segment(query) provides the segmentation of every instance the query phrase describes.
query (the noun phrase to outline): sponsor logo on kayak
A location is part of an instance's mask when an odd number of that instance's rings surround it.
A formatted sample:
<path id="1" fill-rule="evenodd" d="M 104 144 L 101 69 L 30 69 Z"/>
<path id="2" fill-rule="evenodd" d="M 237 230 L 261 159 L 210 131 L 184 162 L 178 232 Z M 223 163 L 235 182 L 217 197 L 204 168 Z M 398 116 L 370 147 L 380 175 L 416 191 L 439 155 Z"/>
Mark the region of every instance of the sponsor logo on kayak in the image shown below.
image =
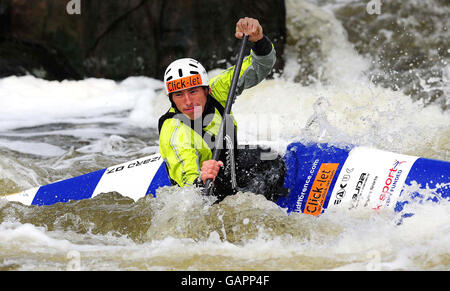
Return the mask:
<path id="1" fill-rule="evenodd" d="M 161 156 L 155 156 L 157 157 L 152 157 L 141 161 L 137 160 L 138 161 L 133 161 L 127 164 L 123 165 L 117 166 L 107 169 L 106 174 L 110 174 L 115 173 L 121 171 L 125 169 L 129 169 L 143 165 L 157 161 L 161 159 Z"/>
<path id="2" fill-rule="evenodd" d="M 362 192 L 365 187 L 367 181 L 369 176 L 370 176 L 369 173 L 361 173 L 355 188 L 353 192 L 352 199 L 352 201 L 353 207 L 357 207 Z"/>
<path id="3" fill-rule="evenodd" d="M 309 186 L 310 182 L 313 177 L 314 173 L 319 162 L 319 159 L 316 159 L 313 163 L 311 168 L 309 174 L 306 179 L 300 195 L 299 196 L 297 200 L 296 207 L 296 212 L 301 212 L 301 207 L 306 194 L 307 194 L 307 190 Z"/>
<path id="4" fill-rule="evenodd" d="M 389 172 L 386 179 L 385 179 L 383 187 L 381 192 L 378 198 L 377 205 L 372 208 L 376 210 L 383 206 L 384 203 L 388 204 L 389 202 L 390 197 L 394 191 L 397 187 L 397 183 L 402 173 L 402 170 L 398 168 L 404 163 L 406 163 L 406 161 L 401 161 L 395 160 L 392 167 L 389 170 Z"/>
<path id="5" fill-rule="evenodd" d="M 316 176 L 309 193 L 307 201 L 305 205 L 304 212 L 306 214 L 314 215 L 315 216 L 321 214 L 325 199 L 330 188 L 331 183 L 338 167 L 339 163 L 322 163 Z"/>
<path id="6" fill-rule="evenodd" d="M 350 174 L 353 172 L 354 168 L 346 168 L 345 171 L 346 174 L 344 174 L 339 185 L 339 189 L 336 194 L 336 197 L 334 201 L 334 205 L 336 205 L 340 204 L 342 200 L 345 196 L 347 190 L 346 188 L 351 176 Z"/>
<path id="7" fill-rule="evenodd" d="M 200 74 L 190 76 L 186 77 L 167 82 L 167 88 L 169 93 L 189 88 L 198 86 L 202 84 L 202 79 Z"/>

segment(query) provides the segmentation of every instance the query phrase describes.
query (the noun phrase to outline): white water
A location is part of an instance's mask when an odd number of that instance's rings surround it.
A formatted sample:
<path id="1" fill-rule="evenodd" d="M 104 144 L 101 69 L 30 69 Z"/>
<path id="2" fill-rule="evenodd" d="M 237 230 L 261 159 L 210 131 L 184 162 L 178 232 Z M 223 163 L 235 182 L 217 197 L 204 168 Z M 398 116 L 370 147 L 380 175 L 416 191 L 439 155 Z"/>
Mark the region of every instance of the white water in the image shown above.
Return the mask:
<path id="1" fill-rule="evenodd" d="M 143 212 L 111 210 L 112 215 L 127 216 L 131 224 L 142 223 L 137 240 L 133 232 L 112 226 L 101 232 L 102 223 L 87 218 L 76 211 L 55 217 L 48 214 L 48 221 L 42 223 L 21 219 L 39 211 L 0 200 L 0 269 L 43 270 L 280 270 L 330 269 L 335 270 L 448 270 L 450 266 L 450 204 L 409 205 L 415 215 L 396 226 L 397 214 L 388 212 L 376 214 L 363 211 L 344 213 L 330 211 L 318 218 L 298 214 L 288 215 L 273 203 L 253 194 L 241 193 L 214 206 L 193 189 L 167 188 L 158 193 L 159 201 L 144 201 Z M 296 62 L 295 48 L 289 46 L 285 51 L 289 56 L 284 73 L 249 90 L 239 97 L 233 108 L 239 127 L 239 137 L 242 142 L 268 143 L 281 154 L 290 142 L 299 140 L 366 145 L 390 151 L 450 161 L 450 114 L 434 104 L 425 106 L 401 92 L 376 86 L 365 77 L 371 61 L 358 55 L 346 38 L 342 28 L 330 12 L 302 2 L 288 1 L 289 34 L 294 38 L 301 38 L 305 34 L 296 35 L 295 18 L 314 12 L 311 22 L 327 21 L 328 26 L 310 24 L 311 33 L 324 35 L 325 61 L 319 63 L 321 80 L 307 86 L 294 82 L 294 75 L 303 68 Z M 122 82 L 100 79 L 77 81 L 49 82 L 29 76 L 19 77 L 0 78 L 0 193 L 6 194 L 99 169 L 157 151 L 157 137 L 155 133 L 158 117 L 167 110 L 169 103 L 161 91 L 162 81 L 144 77 L 130 77 Z M 145 221 L 146 212 L 151 213 L 151 221 Z"/>

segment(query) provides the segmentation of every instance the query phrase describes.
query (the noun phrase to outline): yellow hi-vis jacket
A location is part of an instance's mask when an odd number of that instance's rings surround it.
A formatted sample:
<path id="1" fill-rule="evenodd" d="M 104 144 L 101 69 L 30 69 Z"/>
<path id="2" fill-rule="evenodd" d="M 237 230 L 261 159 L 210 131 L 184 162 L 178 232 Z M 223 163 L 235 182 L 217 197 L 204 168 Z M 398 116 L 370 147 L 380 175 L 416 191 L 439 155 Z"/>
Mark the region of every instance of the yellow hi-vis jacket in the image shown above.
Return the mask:
<path id="1" fill-rule="evenodd" d="M 202 118 L 194 121 L 189 120 L 186 116 L 179 112 L 177 108 L 171 107 L 168 112 L 161 117 L 159 121 L 159 145 L 160 153 L 164 160 L 171 180 L 181 187 L 188 185 L 193 185 L 198 184 L 201 166 L 204 161 L 212 159 L 212 151 L 214 147 L 214 140 L 218 133 L 222 119 L 222 115 L 227 99 L 229 90 L 231 83 L 234 70 L 234 65 L 210 80 L 209 85 L 212 89 L 211 94 L 207 96 L 207 101 Z M 267 77 L 274 65 L 276 60 L 275 51 L 272 44 L 272 48 L 269 54 L 263 56 L 259 56 L 252 50 L 249 56 L 244 58 L 236 91 L 236 95 L 240 95 L 244 89 L 251 88 Z M 236 146 L 236 124 L 233 117 L 234 124 L 233 128 L 234 132 L 234 143 Z M 229 125 L 227 131 L 231 130 Z"/>

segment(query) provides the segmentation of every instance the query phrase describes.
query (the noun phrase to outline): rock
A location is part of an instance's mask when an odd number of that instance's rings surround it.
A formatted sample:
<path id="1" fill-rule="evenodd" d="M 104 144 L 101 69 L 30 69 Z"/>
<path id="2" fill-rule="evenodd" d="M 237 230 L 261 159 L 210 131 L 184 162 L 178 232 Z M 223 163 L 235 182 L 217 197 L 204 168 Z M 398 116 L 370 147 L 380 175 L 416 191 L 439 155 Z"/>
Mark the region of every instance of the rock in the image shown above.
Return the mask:
<path id="1" fill-rule="evenodd" d="M 240 17 L 247 16 L 257 18 L 263 26 L 264 32 L 274 43 L 278 57 L 275 70 L 281 70 L 283 66 L 282 56 L 286 36 L 284 0 L 251 0 L 231 1 L 209 0 L 136 0 L 120 1 L 78 0 L 81 7 L 80 14 L 69 14 L 66 8 L 70 1 L 38 0 L 0 0 L 0 20 L 2 36 L 0 40 L 0 76 L 19 75 L 27 73 L 48 79 L 77 79 L 89 77 L 105 78 L 119 80 L 135 75 L 146 76 L 161 79 L 166 66 L 173 60 L 183 57 L 192 57 L 200 61 L 208 70 L 234 64 L 238 43 L 234 36 L 235 24 Z"/>
<path id="2" fill-rule="evenodd" d="M 65 56 L 60 54 L 58 50 L 35 43 L 25 41 L 13 38 L 0 37 L 0 78 L 12 75 L 17 75 L 17 76 L 30 74 L 43 79 L 52 80 L 77 79 L 81 79 L 82 77 L 68 62 Z"/>

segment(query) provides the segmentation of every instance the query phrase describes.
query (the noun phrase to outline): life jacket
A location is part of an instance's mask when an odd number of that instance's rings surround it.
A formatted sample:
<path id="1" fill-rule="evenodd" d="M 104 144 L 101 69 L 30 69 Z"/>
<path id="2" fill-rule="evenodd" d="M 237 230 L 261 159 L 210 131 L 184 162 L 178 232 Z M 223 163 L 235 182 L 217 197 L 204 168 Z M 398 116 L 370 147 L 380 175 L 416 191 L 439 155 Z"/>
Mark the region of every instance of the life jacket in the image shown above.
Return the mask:
<path id="1" fill-rule="evenodd" d="M 218 134 L 218 129 L 223 118 L 225 110 L 224 106 L 211 95 L 207 95 L 207 100 L 201 119 L 192 120 L 183 114 L 174 106 L 162 116 L 160 118 L 158 122 L 158 131 L 160 135 L 164 122 L 169 119 L 177 119 L 186 126 L 190 127 L 194 133 L 192 134 L 198 134 L 206 143 L 212 155 L 216 145 L 216 137 Z M 234 158 L 237 145 L 237 129 L 234 121 L 232 125 L 232 130 L 229 129 L 224 132 L 228 133 L 232 132 L 232 136 L 224 135 L 224 139 L 220 145 L 222 145 L 219 158 L 224 164 L 224 169 L 222 170 L 226 177 L 230 176 L 234 166 Z M 170 177 L 171 182 L 175 185 L 180 184 Z M 217 181 L 227 179 L 222 174 Z M 167 163 L 165 168 L 169 171 Z M 200 161 L 192 161 L 196 163 Z M 201 168 L 201 164 L 197 166 Z M 228 127 L 231 124 L 227 124 Z"/>
<path id="2" fill-rule="evenodd" d="M 211 79 L 208 83 L 212 93 L 207 96 L 207 102 L 201 119 L 192 121 L 178 111 L 174 104 L 159 120 L 158 126 L 160 135 L 159 142 L 160 152 L 164 160 L 170 177 L 181 187 L 194 184 L 201 174 L 200 169 L 203 162 L 212 159 L 212 152 L 215 147 L 215 138 L 218 134 L 234 72 L 234 66 L 225 70 Z M 239 96 L 243 90 L 255 86 L 267 77 L 271 71 L 276 61 L 276 53 L 269 39 L 265 37 L 256 43 L 248 56 L 244 58 L 235 94 Z M 221 173 L 233 168 L 229 153 L 236 157 L 237 139 L 237 125 L 233 119 L 233 125 L 227 124 L 226 134 L 223 140 L 219 142 L 222 150 L 219 160 L 223 161 L 226 166 L 215 179 L 214 185 L 221 183 Z M 233 151 L 223 149 L 226 144 L 234 145 Z M 222 185 L 230 185 L 226 176 Z M 226 118 L 228 124 L 232 118 Z"/>

